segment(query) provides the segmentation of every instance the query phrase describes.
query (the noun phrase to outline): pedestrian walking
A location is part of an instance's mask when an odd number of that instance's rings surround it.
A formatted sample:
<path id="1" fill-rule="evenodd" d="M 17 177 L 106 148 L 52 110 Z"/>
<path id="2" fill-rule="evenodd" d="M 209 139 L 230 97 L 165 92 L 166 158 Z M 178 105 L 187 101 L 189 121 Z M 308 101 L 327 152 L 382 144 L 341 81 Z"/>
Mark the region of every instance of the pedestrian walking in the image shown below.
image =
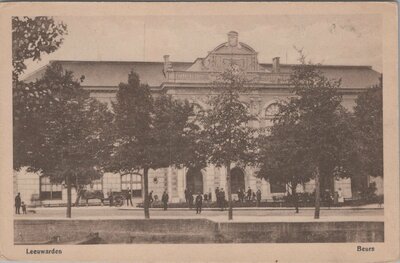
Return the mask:
<path id="1" fill-rule="evenodd" d="M 21 206 L 23 214 L 27 214 L 26 208 L 26 204 L 22 201 Z"/>
<path id="2" fill-rule="evenodd" d="M 202 209 L 202 204 L 203 198 L 201 193 L 199 192 L 197 196 L 195 201 L 196 207 L 196 214 L 200 214 Z"/>
<path id="3" fill-rule="evenodd" d="M 250 187 L 248 187 L 247 194 L 247 200 L 250 201 L 251 201 L 252 193 L 252 191 Z"/>
<path id="4" fill-rule="evenodd" d="M 162 196 L 162 199 L 164 210 L 167 210 L 169 198 L 169 196 L 165 190 Z"/>
<path id="5" fill-rule="evenodd" d="M 127 206 L 129 206 L 129 202 L 132 207 L 133 207 L 132 197 L 132 193 L 133 194 L 131 189 L 128 187 L 126 196 Z"/>
<path id="6" fill-rule="evenodd" d="M 21 201 L 21 197 L 19 192 L 15 198 L 15 212 L 16 214 L 20 214 Z"/>
<path id="7" fill-rule="evenodd" d="M 205 193 L 203 198 L 206 204 L 208 201 L 208 195 L 209 194 Z"/>
<path id="8" fill-rule="evenodd" d="M 208 198 L 209 202 L 212 202 L 212 196 L 211 189 L 209 189 Z"/>

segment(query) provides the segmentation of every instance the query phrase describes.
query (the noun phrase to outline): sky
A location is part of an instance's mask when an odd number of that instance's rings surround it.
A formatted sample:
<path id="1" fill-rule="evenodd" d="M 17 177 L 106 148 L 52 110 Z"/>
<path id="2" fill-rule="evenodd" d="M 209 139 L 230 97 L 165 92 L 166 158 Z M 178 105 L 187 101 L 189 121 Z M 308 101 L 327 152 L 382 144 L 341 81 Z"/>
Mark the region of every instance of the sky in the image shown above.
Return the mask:
<path id="1" fill-rule="evenodd" d="M 58 50 L 51 54 L 42 56 L 42 60 L 38 62 L 27 61 L 26 75 L 45 65 L 51 60 L 137 61 L 163 61 L 163 55 L 170 54 L 170 61 L 176 61 L 193 62 L 197 57 L 205 57 L 209 51 L 227 40 L 227 32 L 233 30 L 239 32 L 239 41 L 248 44 L 258 52 L 258 59 L 260 63 L 271 63 L 273 57 L 281 57 L 281 63 L 298 63 L 298 54 L 295 48 L 303 50 L 309 60 L 316 63 L 339 65 L 371 65 L 376 71 L 382 72 L 382 19 L 380 15 L 284 15 L 220 16 L 163 16 L 95 17 L 55 17 L 56 20 L 62 21 L 68 26 L 68 32 L 62 45 Z"/>

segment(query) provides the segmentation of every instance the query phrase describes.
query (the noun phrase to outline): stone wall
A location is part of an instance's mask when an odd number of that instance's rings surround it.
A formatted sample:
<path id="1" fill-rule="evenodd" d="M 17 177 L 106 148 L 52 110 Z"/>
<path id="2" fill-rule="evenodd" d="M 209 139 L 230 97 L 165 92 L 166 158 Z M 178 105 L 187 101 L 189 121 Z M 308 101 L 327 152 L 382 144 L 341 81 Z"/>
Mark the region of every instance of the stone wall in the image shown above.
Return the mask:
<path id="1" fill-rule="evenodd" d="M 363 242 L 384 242 L 384 222 L 259 222 L 255 223 L 235 222 L 226 222 L 218 223 L 205 219 L 124 219 L 102 220 L 14 220 L 14 244 L 36 244 L 50 241 L 53 237 L 60 236 L 60 243 L 72 244 L 84 241 L 90 233 L 97 233 L 103 243 L 304 243 Z"/>

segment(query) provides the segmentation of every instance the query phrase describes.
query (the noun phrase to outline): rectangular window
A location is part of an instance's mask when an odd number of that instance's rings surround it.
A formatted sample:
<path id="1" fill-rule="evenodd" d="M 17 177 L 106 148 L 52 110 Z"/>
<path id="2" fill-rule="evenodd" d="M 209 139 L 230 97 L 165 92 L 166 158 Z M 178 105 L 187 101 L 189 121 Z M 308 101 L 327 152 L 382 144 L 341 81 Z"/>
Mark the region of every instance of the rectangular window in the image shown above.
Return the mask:
<path id="1" fill-rule="evenodd" d="M 61 200 L 62 198 L 62 185 L 60 184 L 53 184 L 50 182 L 50 178 L 46 176 L 42 176 L 41 178 L 40 176 L 40 199 L 43 200 Z"/>
<path id="2" fill-rule="evenodd" d="M 89 185 L 89 189 L 94 190 L 98 190 L 102 191 L 103 189 L 103 184 L 102 179 L 95 179 L 97 180 L 93 180 Z"/>
<path id="3" fill-rule="evenodd" d="M 141 197 L 142 193 L 142 181 L 141 183 L 142 176 L 139 174 L 125 174 L 121 176 L 121 188 L 122 192 L 127 192 L 129 188 L 130 189 L 133 190 L 133 196 L 137 197 Z"/>
<path id="4" fill-rule="evenodd" d="M 270 180 L 269 182 L 270 186 L 271 193 L 286 193 L 286 184 L 284 183 L 273 181 Z"/>

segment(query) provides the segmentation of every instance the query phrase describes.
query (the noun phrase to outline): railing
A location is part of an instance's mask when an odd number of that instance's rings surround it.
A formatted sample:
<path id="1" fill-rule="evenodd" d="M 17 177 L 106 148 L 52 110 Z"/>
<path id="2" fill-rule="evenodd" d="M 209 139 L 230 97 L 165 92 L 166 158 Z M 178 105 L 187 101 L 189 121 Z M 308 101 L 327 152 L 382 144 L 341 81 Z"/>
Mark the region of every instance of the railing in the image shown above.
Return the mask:
<path id="1" fill-rule="evenodd" d="M 214 72 L 192 71 L 167 71 L 166 76 L 167 82 L 180 83 L 209 83 L 213 82 L 217 80 L 221 73 L 222 72 Z M 256 72 L 247 72 L 246 75 L 250 83 L 269 84 L 284 84 L 288 83 L 291 74 L 285 73 L 278 73 Z"/>

